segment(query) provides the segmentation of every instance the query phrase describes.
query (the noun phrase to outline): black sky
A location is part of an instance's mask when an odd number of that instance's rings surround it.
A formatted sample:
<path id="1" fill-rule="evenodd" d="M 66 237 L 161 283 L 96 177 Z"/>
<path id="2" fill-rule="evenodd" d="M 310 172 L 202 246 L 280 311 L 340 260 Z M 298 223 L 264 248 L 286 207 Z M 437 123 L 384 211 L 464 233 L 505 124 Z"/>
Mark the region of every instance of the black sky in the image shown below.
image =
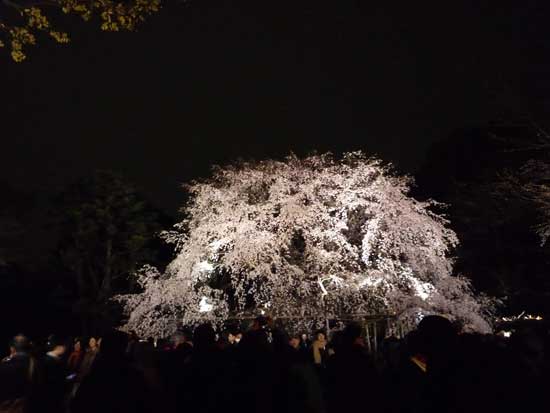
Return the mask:
<path id="1" fill-rule="evenodd" d="M 239 158 L 282 156 L 290 152 L 365 150 L 397 164 L 403 171 L 412 172 L 420 165 L 430 144 L 449 135 L 452 130 L 496 118 L 503 113 L 527 112 L 544 123 L 550 107 L 550 35 L 547 1 L 426 2 L 306 1 L 232 1 L 194 0 L 168 5 L 135 33 L 102 33 L 94 27 L 80 28 L 75 18 L 72 44 L 60 47 L 44 39 L 25 64 L 12 64 L 4 52 L 0 57 L 1 147 L 0 180 L 25 191 L 52 191 L 96 168 L 119 170 L 158 204 L 172 214 L 184 199 L 178 184 L 207 173 L 211 165 Z"/>

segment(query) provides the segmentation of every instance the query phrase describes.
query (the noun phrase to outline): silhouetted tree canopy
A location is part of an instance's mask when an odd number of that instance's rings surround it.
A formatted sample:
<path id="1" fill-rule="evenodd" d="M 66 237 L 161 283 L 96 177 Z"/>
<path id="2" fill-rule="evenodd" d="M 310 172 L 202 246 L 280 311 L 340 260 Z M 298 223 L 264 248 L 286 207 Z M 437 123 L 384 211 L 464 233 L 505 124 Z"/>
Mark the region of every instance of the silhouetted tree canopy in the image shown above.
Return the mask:
<path id="1" fill-rule="evenodd" d="M 161 227 L 160 214 L 143 199 L 134 188 L 114 173 L 101 171 L 79 181 L 67 189 L 58 199 L 59 207 L 60 241 L 58 253 L 62 265 L 70 272 L 76 284 L 78 300 L 73 304 L 76 312 L 80 314 L 84 324 L 88 328 L 87 324 L 109 316 L 109 300 L 115 292 L 128 291 L 135 287 L 127 276 L 133 272 L 143 263 L 155 260 L 158 246 L 154 245 L 154 240 Z"/>

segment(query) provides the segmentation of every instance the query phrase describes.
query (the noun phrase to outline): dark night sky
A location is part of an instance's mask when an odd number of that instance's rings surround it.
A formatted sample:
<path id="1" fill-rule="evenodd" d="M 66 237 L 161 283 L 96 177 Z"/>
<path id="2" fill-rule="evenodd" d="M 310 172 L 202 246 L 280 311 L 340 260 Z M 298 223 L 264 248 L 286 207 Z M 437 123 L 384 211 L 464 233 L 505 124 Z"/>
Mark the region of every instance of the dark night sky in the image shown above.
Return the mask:
<path id="1" fill-rule="evenodd" d="M 28 62 L 18 65 L 10 63 L 5 53 L 0 56 L 2 112 L 0 179 L 23 191 L 55 190 L 74 178 L 97 168 L 116 169 L 172 214 L 184 199 L 178 183 L 207 174 L 211 165 L 239 158 L 282 156 L 292 150 L 301 155 L 311 151 L 365 149 L 399 165 L 404 171 L 413 172 L 421 163 L 430 144 L 449 135 L 453 129 L 493 119 L 502 111 L 527 111 L 544 122 L 550 106 L 550 46 L 547 1 L 502 1 L 472 2 L 415 2 L 225 1 L 195 0 L 167 6 L 136 33 L 101 33 L 96 27 L 77 28 L 70 46 L 57 46 L 44 39 L 39 47 L 31 51 Z"/>

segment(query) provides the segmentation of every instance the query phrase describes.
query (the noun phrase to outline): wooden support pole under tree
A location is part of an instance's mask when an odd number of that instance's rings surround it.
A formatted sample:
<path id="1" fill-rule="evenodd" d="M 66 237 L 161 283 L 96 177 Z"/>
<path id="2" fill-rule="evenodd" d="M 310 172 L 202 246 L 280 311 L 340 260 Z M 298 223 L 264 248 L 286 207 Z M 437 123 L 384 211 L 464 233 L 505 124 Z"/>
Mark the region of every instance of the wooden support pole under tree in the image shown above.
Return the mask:
<path id="1" fill-rule="evenodd" d="M 376 354 L 377 350 L 377 324 L 375 320 L 373 327 L 373 345 L 374 351 Z"/>
<path id="2" fill-rule="evenodd" d="M 373 352 L 372 351 L 371 346 L 370 335 L 369 328 L 369 324 L 368 321 L 365 325 L 366 335 L 366 339 L 369 353 Z"/>

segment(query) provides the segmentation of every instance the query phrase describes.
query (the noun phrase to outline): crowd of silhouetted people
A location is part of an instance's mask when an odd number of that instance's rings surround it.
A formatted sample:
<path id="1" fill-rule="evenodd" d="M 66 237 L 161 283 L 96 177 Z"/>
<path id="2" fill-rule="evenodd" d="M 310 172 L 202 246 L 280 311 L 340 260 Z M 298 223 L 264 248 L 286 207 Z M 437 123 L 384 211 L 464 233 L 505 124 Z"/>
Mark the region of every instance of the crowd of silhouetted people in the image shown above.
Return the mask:
<path id="1" fill-rule="evenodd" d="M 112 330 L 101 337 L 79 338 L 69 341 L 51 335 L 42 347 L 21 334 L 13 338 L 9 346 L 9 352 L 0 364 L 0 413 L 200 412 L 278 413 L 283 412 L 412 412 L 460 412 L 545 411 L 550 409 L 546 387 L 548 382 L 550 350 L 547 331 L 540 329 L 519 330 L 509 338 L 495 335 L 459 334 L 455 326 L 442 316 L 427 316 L 404 338 L 387 337 L 380 343 L 376 352 L 369 352 L 360 325 L 350 324 L 342 330 L 331 332 L 330 340 L 320 331 L 312 335 L 287 333 L 281 328 L 275 328 L 270 318 L 258 317 L 246 332 L 233 329 L 218 334 L 209 323 L 178 332 L 168 341 L 141 340 L 135 335 Z"/>

